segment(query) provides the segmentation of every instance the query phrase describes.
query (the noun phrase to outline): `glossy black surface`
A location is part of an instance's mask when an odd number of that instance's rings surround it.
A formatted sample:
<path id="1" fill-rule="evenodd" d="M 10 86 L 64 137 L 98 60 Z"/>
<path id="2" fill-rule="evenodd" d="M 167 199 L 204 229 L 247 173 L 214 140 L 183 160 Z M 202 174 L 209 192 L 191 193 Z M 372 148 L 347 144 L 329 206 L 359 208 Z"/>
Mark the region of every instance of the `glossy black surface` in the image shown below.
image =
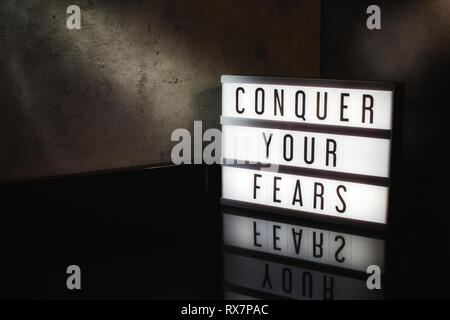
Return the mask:
<path id="1" fill-rule="evenodd" d="M 221 299 L 225 293 L 229 297 L 229 286 L 223 282 L 224 252 L 230 251 L 222 244 L 222 213 L 219 205 L 220 191 L 220 167 L 191 165 L 96 174 L 91 175 L 2 184 L 0 188 L 2 207 L 0 240 L 2 249 L 0 273 L 0 298 L 78 298 Z M 380 236 L 386 239 L 386 277 L 383 283 L 384 298 L 449 298 L 447 271 L 449 266 L 449 220 L 443 202 L 446 198 L 444 189 L 435 188 L 436 182 L 423 177 L 407 175 L 400 178 L 402 192 L 398 193 L 394 202 L 397 209 L 392 213 L 390 228 Z M 352 274 L 314 264 L 306 264 L 271 255 L 244 253 L 256 259 L 329 273 L 338 271 L 338 275 L 353 276 Z M 71 264 L 78 264 L 82 270 L 82 290 L 78 292 L 66 290 L 66 267 Z M 366 231 L 339 227 L 337 232 L 361 234 Z M 314 222 L 314 227 L 321 229 L 332 229 L 336 226 Z M 309 222 L 301 219 L 288 219 L 285 223 L 302 224 Z M 259 294 L 260 298 L 279 298 L 276 294 Z M 257 292 L 246 292 L 251 296 L 257 296 Z M 250 213 L 257 218 L 259 213 Z"/>

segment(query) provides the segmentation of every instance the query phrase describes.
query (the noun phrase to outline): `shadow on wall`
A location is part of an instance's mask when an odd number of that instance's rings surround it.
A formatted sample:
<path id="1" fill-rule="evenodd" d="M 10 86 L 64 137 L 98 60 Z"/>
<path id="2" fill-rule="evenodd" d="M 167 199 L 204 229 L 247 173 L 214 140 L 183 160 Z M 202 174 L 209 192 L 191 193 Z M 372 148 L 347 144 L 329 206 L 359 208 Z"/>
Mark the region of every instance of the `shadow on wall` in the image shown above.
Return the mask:
<path id="1" fill-rule="evenodd" d="M 168 1 L 76 1 L 81 9 L 81 30 L 67 30 L 66 25 L 66 8 L 73 3 L 69 1 L 47 1 L 20 3 L 10 0 L 0 7 L 0 64 L 3 70 L 0 93 L 0 144 L 3 150 L 0 156 L 0 180 L 5 180 L 64 174 L 170 162 L 171 134 L 176 127 L 192 129 L 194 120 L 203 120 L 203 129 L 217 127 L 220 113 L 220 74 L 250 74 L 284 76 L 319 76 L 319 35 L 320 3 L 314 0 L 291 2 L 286 6 L 276 1 Z"/>
<path id="2" fill-rule="evenodd" d="M 373 2 L 365 1 L 339 3 L 327 0 L 323 4 L 323 14 L 322 73 L 323 77 L 374 80 L 397 81 L 405 83 L 405 101 L 403 121 L 404 125 L 403 146 L 403 167 L 411 173 L 439 177 L 446 172 L 446 150 L 443 146 L 447 144 L 446 122 L 448 118 L 448 106 L 447 92 L 450 85 L 449 79 L 450 33 L 450 2 L 445 0 L 427 1 L 378 1 L 377 5 L 381 8 L 381 30 L 368 30 L 365 23 L 367 18 L 366 9 Z"/>
<path id="3" fill-rule="evenodd" d="M 214 128 L 220 128 L 221 104 L 221 87 L 217 87 L 210 89 L 206 90 L 194 95 L 193 102 L 194 100 L 194 118 L 203 121 L 207 126 L 204 130 L 208 129 L 209 127 Z"/>

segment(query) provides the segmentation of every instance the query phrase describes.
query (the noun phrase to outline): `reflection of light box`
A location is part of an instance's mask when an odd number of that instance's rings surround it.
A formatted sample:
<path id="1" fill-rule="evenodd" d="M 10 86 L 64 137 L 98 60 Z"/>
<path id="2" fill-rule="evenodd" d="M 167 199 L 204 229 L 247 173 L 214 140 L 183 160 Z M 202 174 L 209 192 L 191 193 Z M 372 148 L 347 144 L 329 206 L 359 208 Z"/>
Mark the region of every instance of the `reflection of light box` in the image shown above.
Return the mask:
<path id="1" fill-rule="evenodd" d="M 388 224 L 389 196 L 390 190 L 393 125 L 395 119 L 394 110 L 394 87 L 393 83 L 261 77 L 233 76 L 222 76 L 222 155 L 223 159 L 222 176 L 222 204 L 245 208 L 318 218 L 332 218 L 336 221 L 348 221 L 367 222 L 373 225 L 382 226 Z"/>
<path id="2" fill-rule="evenodd" d="M 383 290 L 368 290 L 365 279 L 348 277 L 349 276 L 333 273 L 320 271 L 304 267 L 290 265 L 273 261 L 226 252 L 224 255 L 224 286 L 227 291 L 236 293 L 240 296 L 233 295 L 232 298 L 247 297 L 256 297 L 272 299 L 279 297 L 304 300 L 343 300 L 347 299 L 358 300 L 363 300 L 382 299 L 384 295 Z"/>
<path id="3" fill-rule="evenodd" d="M 331 267 L 350 270 L 354 273 L 366 273 L 367 267 L 371 265 L 378 265 L 384 274 L 385 268 L 385 240 L 373 234 L 355 234 L 348 230 L 341 230 L 336 228 L 326 229 L 297 222 L 293 223 L 287 219 L 267 218 L 260 214 L 254 216 L 245 211 L 233 210 L 223 212 L 223 242 L 225 246 L 251 252 L 257 252 L 271 256 L 277 259 L 282 258 L 295 262 L 300 261 Z"/>
<path id="4" fill-rule="evenodd" d="M 282 297 L 296 299 L 379 299 L 384 297 L 383 290 L 369 290 L 366 283 L 368 266 L 377 265 L 381 270 L 383 283 L 386 268 L 385 257 L 385 237 L 383 233 L 301 219 L 294 219 L 284 216 L 232 208 L 223 208 L 224 289 L 228 297 L 237 299 L 251 297 L 255 298 L 270 299 Z"/>

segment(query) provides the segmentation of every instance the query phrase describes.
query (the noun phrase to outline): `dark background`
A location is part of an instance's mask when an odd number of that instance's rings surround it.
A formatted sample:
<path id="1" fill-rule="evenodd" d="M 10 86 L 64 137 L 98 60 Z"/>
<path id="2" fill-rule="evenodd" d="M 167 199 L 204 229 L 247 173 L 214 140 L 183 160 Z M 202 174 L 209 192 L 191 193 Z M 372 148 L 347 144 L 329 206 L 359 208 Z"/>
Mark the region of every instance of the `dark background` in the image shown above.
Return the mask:
<path id="1" fill-rule="evenodd" d="M 399 81 L 405 89 L 401 120 L 402 127 L 399 153 L 399 165 L 392 187 L 393 202 L 390 215 L 391 223 L 388 259 L 393 275 L 389 281 L 393 288 L 395 298 L 449 298 L 449 280 L 443 275 L 449 266 L 450 240 L 448 233 L 450 226 L 449 210 L 446 201 L 449 189 L 446 182 L 449 176 L 447 152 L 448 138 L 447 120 L 449 115 L 448 93 L 450 78 L 450 3 L 446 1 L 339 1 L 323 0 L 322 5 L 321 77 L 327 78 Z M 381 10 L 381 30 L 368 30 L 365 23 L 367 6 L 377 4 Z"/>
<path id="2" fill-rule="evenodd" d="M 170 162 L 170 133 L 179 126 L 192 130 L 193 120 L 204 120 L 204 127 L 217 127 L 220 113 L 220 74 L 247 74 L 393 81 L 401 83 L 405 90 L 400 137 L 400 165 L 394 186 L 390 226 L 387 234 L 387 298 L 450 298 L 448 277 L 450 242 L 450 221 L 446 204 L 448 171 L 446 165 L 447 134 L 445 128 L 448 111 L 450 8 L 448 1 L 378 1 L 381 11 L 381 30 L 367 30 L 365 10 L 371 1 L 238 1 L 189 3 L 185 1 L 80 1 L 83 29 L 74 33 L 65 29 L 65 8 L 71 3 L 43 1 L 38 4 L 7 0 L 0 10 L 0 62 L 3 70 L 0 93 L 0 112 L 1 178 L 10 182 L 0 183 L 1 207 L 0 240 L 1 245 L 0 298 L 221 298 L 223 293 L 220 209 L 220 170 L 219 166 L 189 165 L 142 169 L 146 165 Z M 77 292 L 66 290 L 66 266 L 78 264 L 82 271 L 82 290 Z M 140 168 L 116 170 L 109 169 L 135 166 Z M 108 171 L 79 174 L 104 169 Z"/>
<path id="3" fill-rule="evenodd" d="M 143 170 L 137 170 L 41 180 L 0 185 L 2 197 L 2 217 L 0 231 L 0 242 L 2 246 L 2 262 L 0 270 L 0 298 L 54 298 L 173 299 L 218 299 L 222 297 L 221 235 L 218 190 L 219 173 L 218 166 L 209 176 L 214 185 L 206 190 L 205 172 L 207 166 L 192 165 Z M 69 291 L 66 287 L 66 268 L 73 264 L 79 265 L 82 273 L 82 291 Z"/>

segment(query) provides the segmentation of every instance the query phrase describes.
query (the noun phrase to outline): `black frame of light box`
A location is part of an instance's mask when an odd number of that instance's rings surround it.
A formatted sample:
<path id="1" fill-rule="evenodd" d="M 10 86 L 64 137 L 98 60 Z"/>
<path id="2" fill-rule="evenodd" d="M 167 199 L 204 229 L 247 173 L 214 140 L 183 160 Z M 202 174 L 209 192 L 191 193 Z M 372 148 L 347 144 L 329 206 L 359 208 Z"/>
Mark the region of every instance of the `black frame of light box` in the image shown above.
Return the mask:
<path id="1" fill-rule="evenodd" d="M 235 82 L 280 85 L 295 85 L 331 88 L 380 90 L 392 91 L 393 95 L 392 128 L 390 134 L 391 145 L 390 170 L 388 181 L 388 215 L 386 224 L 365 221 L 347 218 L 336 217 L 324 214 L 323 215 L 305 211 L 282 208 L 222 198 L 220 201 L 223 206 L 282 215 L 293 218 L 298 218 L 346 226 L 353 228 L 360 228 L 378 231 L 386 231 L 390 225 L 392 212 L 397 210 L 399 199 L 399 181 L 401 166 L 402 132 L 403 128 L 402 121 L 404 98 L 404 83 L 400 82 L 369 81 L 361 80 L 349 80 L 302 78 L 257 76 L 238 76 L 224 75 L 221 79 L 221 83 L 231 83 Z M 221 116 L 221 125 L 231 125 L 237 120 L 242 124 L 252 124 L 252 119 L 231 119 Z M 293 129 L 296 123 L 283 123 L 278 121 L 277 127 L 281 129 Z M 322 125 L 312 125 L 306 129 L 311 132 L 322 132 Z M 326 178 L 339 180 L 341 173 L 334 172 Z M 328 133 L 339 133 L 340 127 L 329 126 Z M 381 138 L 387 134 L 376 129 L 368 134 L 373 138 L 373 133 L 378 132 Z M 385 178 L 375 178 L 374 184 L 382 185 Z M 356 134 L 360 135 L 359 128 L 354 128 Z M 353 178 L 357 179 L 362 177 L 355 174 Z M 228 164 L 224 158 L 222 166 Z M 361 129 L 367 132 L 375 129 Z M 240 166 L 240 164 L 232 164 L 232 166 Z M 271 120 L 267 120 L 269 127 Z M 319 175 L 321 170 L 316 170 Z"/>

